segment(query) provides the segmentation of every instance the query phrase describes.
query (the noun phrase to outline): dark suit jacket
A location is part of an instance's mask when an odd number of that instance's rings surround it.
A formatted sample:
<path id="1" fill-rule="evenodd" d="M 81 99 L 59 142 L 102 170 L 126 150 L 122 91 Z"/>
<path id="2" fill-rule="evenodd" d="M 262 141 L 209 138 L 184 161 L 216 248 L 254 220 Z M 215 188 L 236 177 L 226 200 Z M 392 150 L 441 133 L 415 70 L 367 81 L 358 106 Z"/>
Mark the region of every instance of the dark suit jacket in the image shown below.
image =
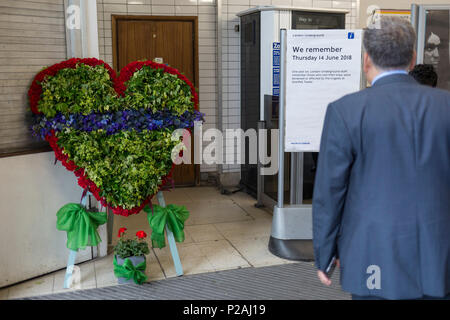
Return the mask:
<path id="1" fill-rule="evenodd" d="M 330 104 L 326 113 L 317 168 L 313 201 L 313 237 L 316 265 L 321 270 L 325 270 L 332 256 L 338 253 L 341 265 L 341 283 L 343 290 L 362 296 L 372 295 L 390 299 L 414 299 L 424 295 L 440 297 L 450 293 L 450 92 L 419 85 L 411 76 L 396 74 L 379 79 L 372 87 L 344 97 Z M 369 266 L 379 266 L 381 288 L 369 289 L 367 282 L 373 273 Z"/>

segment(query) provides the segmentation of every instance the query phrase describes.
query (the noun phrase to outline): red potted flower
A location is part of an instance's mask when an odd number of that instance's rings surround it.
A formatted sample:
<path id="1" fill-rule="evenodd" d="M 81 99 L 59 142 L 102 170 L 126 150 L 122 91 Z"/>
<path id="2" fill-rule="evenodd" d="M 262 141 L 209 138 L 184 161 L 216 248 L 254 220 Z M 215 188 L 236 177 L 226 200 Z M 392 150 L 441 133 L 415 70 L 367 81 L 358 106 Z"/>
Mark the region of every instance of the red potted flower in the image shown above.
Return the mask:
<path id="1" fill-rule="evenodd" d="M 114 248 L 114 272 L 118 280 L 119 284 L 132 283 L 140 284 L 144 283 L 147 279 L 145 275 L 146 261 L 145 255 L 149 254 L 149 248 L 147 242 L 145 241 L 147 234 L 143 231 L 138 231 L 133 239 L 125 239 L 124 236 L 127 229 L 123 227 L 119 229 L 118 234 L 119 241 Z"/>

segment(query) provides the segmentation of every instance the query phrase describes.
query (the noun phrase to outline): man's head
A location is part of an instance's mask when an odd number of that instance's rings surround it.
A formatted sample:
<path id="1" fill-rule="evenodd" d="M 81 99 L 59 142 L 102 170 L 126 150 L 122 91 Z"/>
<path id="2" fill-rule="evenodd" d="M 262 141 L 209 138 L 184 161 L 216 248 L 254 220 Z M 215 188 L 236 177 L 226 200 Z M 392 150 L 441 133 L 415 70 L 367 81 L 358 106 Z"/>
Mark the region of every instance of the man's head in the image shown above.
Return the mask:
<path id="1" fill-rule="evenodd" d="M 407 70 L 411 69 L 414 65 L 416 56 L 415 49 L 416 34 L 411 24 L 403 18 L 395 17 L 381 17 L 377 25 L 380 28 L 370 27 L 364 31 L 364 47 L 366 51 L 364 58 L 364 68 L 367 78 L 370 82 L 380 73 L 385 71 L 402 69 Z"/>
<path id="2" fill-rule="evenodd" d="M 434 69 L 433 65 L 429 64 L 418 64 L 409 73 L 416 81 L 424 85 L 435 87 L 437 86 L 438 76 Z"/>

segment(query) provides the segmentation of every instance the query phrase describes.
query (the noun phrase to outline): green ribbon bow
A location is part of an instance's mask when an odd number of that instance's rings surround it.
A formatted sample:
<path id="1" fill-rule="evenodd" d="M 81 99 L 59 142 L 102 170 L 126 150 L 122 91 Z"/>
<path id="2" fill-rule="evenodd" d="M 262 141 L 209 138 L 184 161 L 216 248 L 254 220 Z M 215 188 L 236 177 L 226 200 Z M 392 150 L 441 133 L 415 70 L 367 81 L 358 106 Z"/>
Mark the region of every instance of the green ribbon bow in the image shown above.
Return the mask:
<path id="1" fill-rule="evenodd" d="M 78 251 L 78 249 L 83 249 L 87 246 L 97 246 L 101 239 L 97 231 L 98 226 L 107 222 L 107 212 L 92 212 L 86 211 L 86 209 L 79 204 L 75 203 L 70 203 L 63 206 L 57 213 L 57 229 L 63 231 L 67 231 L 67 248 L 71 250 Z"/>
<path id="2" fill-rule="evenodd" d="M 147 217 L 150 227 L 152 230 L 151 238 L 153 247 L 160 248 L 164 248 L 166 245 L 165 240 L 164 229 L 167 223 L 168 228 L 174 235 L 175 241 L 182 242 L 185 240 L 184 223 L 189 217 L 189 211 L 183 206 L 179 206 L 171 204 L 164 207 L 157 205 L 153 205 L 154 212 L 152 215 L 152 211 L 147 205 L 144 209 L 147 213 Z"/>
<path id="3" fill-rule="evenodd" d="M 146 267 L 146 263 L 145 259 L 142 263 L 140 263 L 136 266 L 133 265 L 132 261 L 127 257 L 122 265 L 118 265 L 116 258 L 114 255 L 114 262 L 113 260 L 114 269 L 114 273 L 116 277 L 121 278 L 119 277 L 125 278 L 128 280 L 132 279 L 135 283 L 140 285 L 146 281 L 148 277 L 144 274 Z"/>

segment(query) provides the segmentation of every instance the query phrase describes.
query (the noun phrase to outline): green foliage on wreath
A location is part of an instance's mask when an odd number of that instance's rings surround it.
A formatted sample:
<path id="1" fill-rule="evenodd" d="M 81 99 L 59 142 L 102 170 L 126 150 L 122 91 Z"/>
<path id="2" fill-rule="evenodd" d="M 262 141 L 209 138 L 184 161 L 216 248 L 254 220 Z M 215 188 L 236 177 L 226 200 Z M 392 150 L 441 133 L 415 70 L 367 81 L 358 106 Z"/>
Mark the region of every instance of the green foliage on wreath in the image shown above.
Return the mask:
<path id="1" fill-rule="evenodd" d="M 169 73 L 165 73 L 162 69 L 156 69 L 144 65 L 141 69 L 135 72 L 128 82 L 126 82 L 127 88 L 125 92 L 125 97 L 121 99 L 127 109 L 150 109 L 154 112 L 161 110 L 166 109 L 175 114 L 180 115 L 187 111 L 192 111 L 194 108 L 194 104 L 191 100 L 191 89 L 189 85 L 175 75 Z"/>
<path id="2" fill-rule="evenodd" d="M 38 104 L 38 109 L 48 117 L 53 117 L 59 112 L 64 114 L 79 113 L 86 115 L 92 112 L 105 112 L 130 109 L 149 109 L 154 112 L 165 109 L 175 114 L 180 115 L 187 111 L 194 111 L 194 104 L 191 100 L 192 95 L 190 86 L 175 75 L 167 73 L 162 69 L 155 69 L 149 66 L 144 66 L 135 72 L 126 85 L 125 97 L 118 97 L 115 91 L 107 69 L 100 65 L 93 67 L 80 63 L 76 68 L 67 68 L 59 70 L 55 76 L 48 77 L 41 83 L 42 89 L 42 94 Z"/>
<path id="3" fill-rule="evenodd" d="M 119 106 L 119 102 L 107 69 L 100 65 L 93 67 L 83 64 L 79 64 L 75 69 L 67 68 L 59 70 L 55 76 L 48 77 L 41 83 L 42 89 L 42 94 L 38 104 L 38 109 L 48 117 L 54 117 L 59 111 L 65 115 L 72 113 L 81 113 L 86 115 L 92 112 L 105 112 L 118 110 Z"/>
<path id="4" fill-rule="evenodd" d="M 141 132 L 132 131 L 122 131 L 113 135 L 108 135 L 102 130 L 87 132 L 77 132 L 73 131 L 61 132 L 57 134 L 59 145 L 64 148 L 64 152 L 80 167 L 84 168 L 87 177 L 95 183 L 102 191 L 101 196 L 105 197 L 106 201 L 114 207 L 120 206 L 127 210 L 141 205 L 147 195 L 156 193 L 161 182 L 161 178 L 169 172 L 172 166 L 171 153 L 178 141 L 172 141 L 171 137 L 172 129 L 163 129 L 159 131 L 151 131 L 145 130 Z"/>

